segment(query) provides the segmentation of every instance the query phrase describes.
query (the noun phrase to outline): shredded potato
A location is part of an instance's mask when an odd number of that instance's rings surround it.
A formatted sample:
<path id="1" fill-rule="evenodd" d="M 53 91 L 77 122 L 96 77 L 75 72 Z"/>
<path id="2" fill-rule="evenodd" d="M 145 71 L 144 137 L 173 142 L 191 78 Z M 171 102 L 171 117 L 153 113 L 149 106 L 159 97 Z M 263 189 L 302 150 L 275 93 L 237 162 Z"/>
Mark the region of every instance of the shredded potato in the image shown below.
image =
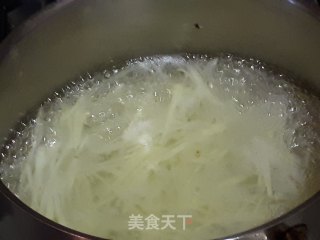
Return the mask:
<path id="1" fill-rule="evenodd" d="M 209 239 L 239 232 L 264 223 L 290 210 L 306 198 L 303 190 L 306 183 L 306 172 L 309 165 L 308 159 L 301 160 L 288 146 L 287 137 L 290 98 L 285 89 L 280 89 L 268 82 L 269 75 L 259 70 L 254 71 L 242 64 L 238 70 L 229 66 L 220 59 L 188 61 L 178 57 L 161 57 L 133 63 L 104 81 L 99 73 L 94 78 L 100 80 L 91 86 L 72 91 L 61 100 L 40 109 L 35 126 L 32 130 L 32 145 L 21 167 L 21 175 L 17 193 L 31 207 L 47 217 L 65 226 L 100 237 L 118 239 Z M 191 214 L 193 221 L 185 231 L 178 227 L 175 231 L 166 230 L 150 231 L 128 230 L 128 219 L 131 214 L 149 215 L 153 214 L 159 217 L 163 214 Z M 252 90 L 252 86 L 259 86 L 260 92 Z M 256 84 L 246 85 L 249 80 Z"/>

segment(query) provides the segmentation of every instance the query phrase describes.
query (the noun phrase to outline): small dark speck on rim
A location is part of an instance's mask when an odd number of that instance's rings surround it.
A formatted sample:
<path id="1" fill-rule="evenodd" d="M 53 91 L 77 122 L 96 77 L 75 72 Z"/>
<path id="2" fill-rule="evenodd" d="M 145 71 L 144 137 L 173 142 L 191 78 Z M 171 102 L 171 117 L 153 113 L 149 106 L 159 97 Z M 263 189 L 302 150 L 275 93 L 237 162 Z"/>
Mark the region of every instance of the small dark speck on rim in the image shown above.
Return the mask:
<path id="1" fill-rule="evenodd" d="M 200 23 L 195 23 L 194 26 L 196 29 L 200 29 L 204 27 L 199 24 Z"/>

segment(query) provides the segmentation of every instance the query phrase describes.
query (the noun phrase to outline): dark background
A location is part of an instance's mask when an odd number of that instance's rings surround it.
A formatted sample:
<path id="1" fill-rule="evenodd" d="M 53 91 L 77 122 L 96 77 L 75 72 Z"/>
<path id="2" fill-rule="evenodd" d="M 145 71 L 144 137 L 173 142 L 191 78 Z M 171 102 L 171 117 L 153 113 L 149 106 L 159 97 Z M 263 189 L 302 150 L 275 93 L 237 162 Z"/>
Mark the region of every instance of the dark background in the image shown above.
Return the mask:
<path id="1" fill-rule="evenodd" d="M 45 7 L 48 4 L 58 0 L 0 0 L 0 41 L 14 28 L 20 24 L 31 15 Z"/>
<path id="2" fill-rule="evenodd" d="M 23 22 L 23 21 L 36 12 L 39 11 L 49 4 L 58 1 L 64 1 L 62 0 L 0 0 L 0 41 L 14 28 Z M 320 0 L 304 0 L 307 2 L 311 2 L 316 3 L 320 6 Z"/>

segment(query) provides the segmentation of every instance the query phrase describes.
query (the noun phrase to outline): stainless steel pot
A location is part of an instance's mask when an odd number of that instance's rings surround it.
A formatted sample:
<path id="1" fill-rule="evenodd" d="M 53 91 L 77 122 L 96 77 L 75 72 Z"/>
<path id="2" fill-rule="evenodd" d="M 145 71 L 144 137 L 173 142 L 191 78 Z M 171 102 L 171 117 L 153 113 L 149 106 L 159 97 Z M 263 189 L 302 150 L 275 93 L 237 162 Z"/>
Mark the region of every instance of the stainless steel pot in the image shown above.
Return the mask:
<path id="1" fill-rule="evenodd" d="M 211 54 L 226 52 L 255 57 L 271 63 L 290 71 L 303 80 L 303 85 L 311 87 L 315 93 L 320 92 L 320 12 L 315 6 L 294 0 L 244 0 L 240 1 L 224 0 L 134 0 L 64 0 L 24 24 L 25 25 L 6 39 L 0 50 L 0 135 L 1 139 L 9 135 L 9 130 L 19 118 L 51 94 L 76 76 L 101 65 L 110 66 L 119 61 L 147 55 L 182 53 L 204 53 Z M 99 239 L 66 228 L 47 219 L 30 209 L 17 198 L 0 182 L 0 240 L 64 240 Z M 265 225 L 224 239 L 233 240 L 320 240 L 320 192 L 308 201 L 289 213 Z"/>

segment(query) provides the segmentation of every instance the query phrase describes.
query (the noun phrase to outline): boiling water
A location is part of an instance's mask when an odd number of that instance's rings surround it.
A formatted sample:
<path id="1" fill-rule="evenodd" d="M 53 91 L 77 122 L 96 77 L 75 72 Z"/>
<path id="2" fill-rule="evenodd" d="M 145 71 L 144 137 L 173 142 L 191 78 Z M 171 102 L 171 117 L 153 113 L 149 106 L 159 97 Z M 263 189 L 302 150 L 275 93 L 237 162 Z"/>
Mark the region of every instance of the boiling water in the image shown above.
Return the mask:
<path id="1" fill-rule="evenodd" d="M 319 146 L 319 100 L 291 83 L 286 77 L 269 69 L 259 61 L 242 59 L 232 56 L 212 58 L 201 56 L 161 56 L 130 61 L 125 67 L 111 72 L 99 72 L 77 84 L 71 84 L 64 89 L 64 94 L 44 103 L 37 115 L 6 147 L 2 154 L 1 172 L 2 180 L 11 190 L 29 206 L 49 218 L 71 228 L 97 236 L 115 239 L 210 239 L 236 233 L 262 224 L 287 212 L 314 194 L 318 190 L 319 178 L 313 172 L 316 167 L 316 150 Z M 172 227 L 166 225 L 170 217 Z"/>

